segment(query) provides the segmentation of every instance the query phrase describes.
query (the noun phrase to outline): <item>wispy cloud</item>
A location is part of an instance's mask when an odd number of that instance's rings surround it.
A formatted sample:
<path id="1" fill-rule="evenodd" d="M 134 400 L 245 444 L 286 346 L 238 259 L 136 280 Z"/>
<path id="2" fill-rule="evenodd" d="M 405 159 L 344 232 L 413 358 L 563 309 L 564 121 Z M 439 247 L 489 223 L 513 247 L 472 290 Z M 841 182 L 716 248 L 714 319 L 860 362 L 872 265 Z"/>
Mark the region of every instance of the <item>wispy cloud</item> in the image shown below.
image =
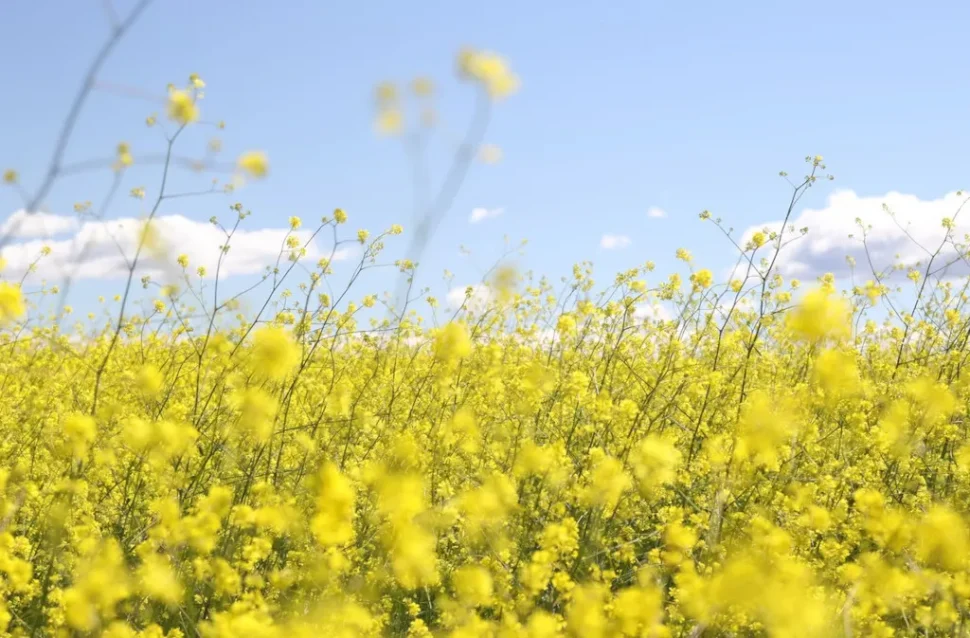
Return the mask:
<path id="1" fill-rule="evenodd" d="M 485 308 L 492 297 L 492 291 L 486 284 L 475 284 L 465 287 L 455 287 L 448 291 L 446 298 L 450 308 L 455 309 L 464 306 L 465 308 L 474 312 L 480 312 Z"/>
<path id="2" fill-rule="evenodd" d="M 73 217 L 41 212 L 29 213 L 22 209 L 15 212 L 6 219 L 0 227 L 0 236 L 7 238 L 27 239 L 40 238 L 49 238 L 76 230 L 80 224 L 79 220 Z"/>
<path id="3" fill-rule="evenodd" d="M 478 223 L 484 220 L 500 216 L 504 213 L 504 208 L 489 208 L 479 207 L 472 210 L 469 220 L 471 224 Z"/>
<path id="4" fill-rule="evenodd" d="M 20 219 L 15 212 L 0 228 L 0 236 L 6 231 L 8 238 L 23 240 L 10 242 L 2 251 L 9 275 L 25 273 L 36 262 L 32 272 L 38 277 L 50 279 L 70 275 L 76 279 L 110 279 L 126 276 L 131 261 L 139 245 L 144 221 L 131 216 L 108 221 L 78 220 L 74 217 L 51 214 L 36 214 Z M 193 268 L 205 266 L 208 278 L 214 277 L 221 253 L 220 246 L 226 242 L 225 233 L 208 222 L 195 220 L 179 215 L 164 215 L 155 218 L 153 224 L 161 246 L 157 254 L 142 251 L 137 275 L 178 276 L 177 255 L 186 254 Z M 330 255 L 330 248 L 313 241 L 310 232 L 271 227 L 236 230 L 231 242 L 231 250 L 222 255 L 219 277 L 257 274 L 289 250 L 285 245 L 287 236 L 293 234 L 299 238 L 301 247 L 306 242 L 306 259 L 311 260 Z M 335 261 L 353 257 L 358 249 L 338 249 L 333 256 Z M 38 260 L 45 247 L 51 248 L 50 255 Z"/>
<path id="5" fill-rule="evenodd" d="M 669 310 L 658 302 L 638 305 L 634 311 L 634 317 L 641 319 L 655 321 L 669 321 L 672 317 Z"/>
<path id="6" fill-rule="evenodd" d="M 608 250 L 624 248 L 631 244 L 631 240 L 628 236 L 622 235 L 604 234 L 601 239 L 600 244 L 601 247 Z"/>
<path id="7" fill-rule="evenodd" d="M 667 217 L 667 212 L 659 207 L 654 206 L 649 208 L 647 212 L 647 216 L 651 218 L 662 218 Z"/>
<path id="8" fill-rule="evenodd" d="M 943 269 L 944 276 L 963 276 L 970 270 L 949 241 L 941 220 L 948 217 L 955 220 L 951 234 L 957 241 L 970 231 L 970 221 L 958 219 L 956 214 L 964 204 L 967 195 L 954 191 L 935 199 L 922 199 L 918 196 L 894 192 L 876 196 L 861 196 L 850 190 L 840 190 L 831 194 L 822 208 L 803 210 L 789 222 L 796 229 L 785 236 L 786 247 L 778 255 L 776 266 L 785 276 L 809 279 L 831 271 L 836 277 L 846 277 L 852 271 L 845 257 L 852 257 L 864 272 L 868 270 L 870 259 L 873 267 L 880 271 L 894 264 L 902 264 L 904 269 L 892 271 L 897 275 L 918 264 L 925 264 L 931 251 L 939 249 L 939 263 L 948 265 Z M 778 232 L 781 228 L 781 220 L 749 227 L 740 237 L 742 246 L 756 232 L 765 230 Z M 862 243 L 857 220 L 866 225 L 866 245 Z M 795 236 L 799 240 L 788 243 Z M 807 229 L 802 236 L 801 228 Z"/>

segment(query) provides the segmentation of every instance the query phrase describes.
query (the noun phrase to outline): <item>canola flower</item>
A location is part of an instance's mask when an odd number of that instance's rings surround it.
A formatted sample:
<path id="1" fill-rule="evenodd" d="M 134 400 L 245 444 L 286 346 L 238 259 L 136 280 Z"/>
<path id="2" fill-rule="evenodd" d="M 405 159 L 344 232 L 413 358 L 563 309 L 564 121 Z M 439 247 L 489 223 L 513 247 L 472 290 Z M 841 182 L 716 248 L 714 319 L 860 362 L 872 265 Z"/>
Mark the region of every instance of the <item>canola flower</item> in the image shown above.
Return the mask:
<path id="1" fill-rule="evenodd" d="M 430 319 L 415 310 L 391 321 L 361 316 L 377 305 L 378 291 L 338 290 L 328 256 L 307 264 L 297 234 L 305 220 L 292 216 L 266 303 L 256 316 L 192 278 L 188 254 L 172 255 L 148 221 L 137 236 L 149 255 L 181 273 L 141 310 L 118 313 L 99 331 L 94 322 L 66 328 L 42 304 L 59 290 L 32 276 L 0 281 L 0 632 L 10 636 L 202 637 L 486 636 L 491 637 L 970 636 L 970 456 L 967 299 L 932 273 L 910 269 L 909 281 L 934 288 L 913 310 L 877 325 L 868 313 L 895 293 L 878 279 L 842 294 L 831 275 L 803 294 L 768 266 L 723 284 L 684 247 L 673 255 L 692 269 L 688 278 L 655 275 L 652 263 L 617 274 L 607 285 L 597 284 L 590 264 L 577 264 L 565 289 L 507 266 L 495 269 L 484 304 L 444 317 L 429 297 Z M 468 50 L 459 55 L 459 72 L 493 101 L 515 93 L 520 82 L 500 55 Z M 384 245 L 405 229 L 343 231 L 349 215 L 338 207 L 318 227 L 362 248 L 358 269 L 381 263 L 413 274 L 415 261 L 382 262 Z M 193 74 L 188 90 L 170 89 L 166 114 L 182 126 L 198 121 L 203 80 Z M 404 95 L 391 83 L 375 91 L 382 131 L 402 132 Z M 254 178 L 268 175 L 266 156 L 248 152 L 236 167 Z M 665 302 L 681 311 L 663 322 L 642 316 L 643 302 Z M 740 253 L 784 248 L 772 233 L 756 232 Z M 436 90 L 421 77 L 410 84 L 410 96 L 429 103 Z M 309 275 L 287 288 L 286 257 Z M 134 161 L 125 144 L 116 150 L 119 170 Z M 241 223 L 248 214 L 238 203 L 231 212 Z"/>
<path id="2" fill-rule="evenodd" d="M 166 315 L 169 327 L 117 345 L 102 378 L 63 350 L 83 347 L 38 325 L 34 343 L 7 341 L 0 449 L 8 460 L 0 467 L 0 553 L 1 621 L 10 635 L 81 633 L 111 636 L 359 635 L 614 636 L 766 635 L 770 636 L 959 635 L 970 612 L 970 536 L 965 499 L 970 493 L 970 440 L 962 427 L 970 386 L 955 375 L 961 361 L 927 333 L 921 363 L 897 368 L 893 332 L 874 344 L 865 329 L 853 335 L 852 314 L 865 309 L 824 290 L 777 303 L 785 320 L 768 323 L 762 348 L 746 353 L 759 312 L 740 309 L 724 333 L 696 312 L 693 334 L 682 334 L 676 322 L 638 321 L 634 307 L 614 296 L 646 294 L 649 267 L 621 274 L 607 291 L 562 308 L 546 283 L 500 270 L 490 313 L 469 310 L 436 328 L 404 321 L 394 327 L 401 339 L 348 338 L 370 294 L 340 310 L 327 301 L 301 332 L 290 327 L 306 300 L 282 296 L 278 317 L 257 329 L 241 314 L 238 325 L 202 334 L 178 333 L 180 312 Z M 30 325 L 33 310 L 17 286 L 8 287 L 9 326 Z M 706 280 L 673 293 L 685 305 L 711 303 Z M 573 285 L 578 292 L 593 290 L 592 270 L 579 268 Z M 521 329 L 530 321 L 555 326 L 551 341 Z M 364 240 L 368 247 L 400 232 L 394 229 Z M 93 413 L 75 397 L 101 396 Z M 185 292 L 168 297 L 176 309 L 189 302 Z M 131 315 L 132 336 L 149 319 Z"/>

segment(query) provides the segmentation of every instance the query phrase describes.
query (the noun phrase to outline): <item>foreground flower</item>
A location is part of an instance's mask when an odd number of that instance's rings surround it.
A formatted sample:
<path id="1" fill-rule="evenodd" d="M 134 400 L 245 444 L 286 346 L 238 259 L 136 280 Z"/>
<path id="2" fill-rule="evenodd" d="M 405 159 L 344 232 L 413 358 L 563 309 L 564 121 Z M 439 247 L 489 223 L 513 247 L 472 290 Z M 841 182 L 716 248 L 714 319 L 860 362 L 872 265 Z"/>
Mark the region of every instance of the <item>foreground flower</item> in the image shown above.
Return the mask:
<path id="1" fill-rule="evenodd" d="M 172 90 L 169 95 L 167 105 L 167 111 L 169 118 L 184 126 L 198 120 L 199 116 L 199 110 L 193 98 L 186 92 L 179 90 Z"/>
<path id="2" fill-rule="evenodd" d="M 237 163 L 238 168 L 244 172 L 255 178 L 264 178 L 268 173 L 269 168 L 267 156 L 264 153 L 256 151 L 250 151 L 243 154 L 238 158 Z"/>

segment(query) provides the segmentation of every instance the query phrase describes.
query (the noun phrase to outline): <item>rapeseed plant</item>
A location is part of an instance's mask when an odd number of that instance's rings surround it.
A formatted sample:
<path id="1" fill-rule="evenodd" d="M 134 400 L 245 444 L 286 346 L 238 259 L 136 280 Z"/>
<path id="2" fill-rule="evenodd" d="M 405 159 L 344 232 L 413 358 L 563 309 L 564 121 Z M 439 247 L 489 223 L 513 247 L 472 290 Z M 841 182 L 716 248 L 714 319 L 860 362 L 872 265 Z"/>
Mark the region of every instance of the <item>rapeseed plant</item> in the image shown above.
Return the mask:
<path id="1" fill-rule="evenodd" d="M 918 291 L 910 312 L 891 312 L 881 327 L 867 314 L 896 294 L 880 273 L 852 291 L 839 291 L 831 274 L 807 291 L 772 267 L 786 239 L 765 229 L 736 247 L 748 270 L 722 283 L 684 247 L 673 254 L 691 273 L 657 277 L 649 261 L 598 287 L 590 264 L 577 264 L 562 290 L 502 262 L 489 272 L 482 304 L 467 302 L 450 317 L 425 292 L 430 317 L 371 290 L 357 297 L 351 288 L 364 268 L 393 265 L 410 288 L 419 254 L 386 265 L 381 251 L 404 227 L 341 234 L 350 216 L 338 207 L 315 226 L 295 216 L 262 283 L 271 289 L 255 316 L 242 312 L 240 299 L 205 287 L 206 269 L 170 252 L 150 214 L 138 231 L 139 252 L 172 267 L 178 281 L 142 280 L 143 290 L 160 290 L 139 313 L 130 297 L 135 265 L 108 324 L 61 329 L 70 307 L 46 314 L 42 303 L 62 292 L 30 277 L 0 281 L 0 634 L 14 636 L 198 637 L 355 636 L 638 637 L 703 636 L 937 636 L 970 634 L 970 463 L 967 294 L 935 270 L 899 266 Z M 388 82 L 376 88 L 376 128 L 387 135 L 406 132 L 407 99 L 419 102 L 421 131 L 436 124 L 434 83 L 420 76 L 404 92 Z M 521 82 L 500 55 L 468 49 L 458 54 L 458 73 L 490 104 L 515 94 Z M 307 264 L 303 227 L 362 250 L 348 285 L 337 286 L 329 255 Z M 193 74 L 185 88 L 169 88 L 165 113 L 179 128 L 200 127 L 204 80 Z M 267 155 L 252 150 L 224 168 L 239 180 L 269 176 Z M 121 171 L 139 161 L 130 145 L 121 143 L 108 167 Z M 499 149 L 473 140 L 461 157 L 497 161 Z M 233 203 L 222 256 L 249 211 Z M 822 157 L 812 156 L 797 196 L 822 176 Z M 665 320 L 643 316 L 639 307 L 663 301 L 676 312 Z M 387 319 L 363 318 L 381 302 L 391 310 Z M 2 181 L 19 189 L 20 175 L 9 168 Z M 152 189 L 136 185 L 129 194 L 142 201 Z M 308 278 L 287 289 L 304 268 Z M 722 224 L 705 210 L 701 221 Z"/>

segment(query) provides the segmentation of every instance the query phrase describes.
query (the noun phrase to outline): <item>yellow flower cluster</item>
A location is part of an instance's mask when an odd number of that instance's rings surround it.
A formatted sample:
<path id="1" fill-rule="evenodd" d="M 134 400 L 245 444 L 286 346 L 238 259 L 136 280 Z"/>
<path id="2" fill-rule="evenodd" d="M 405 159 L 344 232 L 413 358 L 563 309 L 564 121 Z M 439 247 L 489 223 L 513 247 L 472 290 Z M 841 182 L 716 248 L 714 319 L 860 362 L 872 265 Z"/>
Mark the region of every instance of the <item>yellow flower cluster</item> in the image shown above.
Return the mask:
<path id="1" fill-rule="evenodd" d="M 355 313 L 373 294 L 342 312 L 328 302 L 306 321 L 290 321 L 308 301 L 282 296 L 277 321 L 183 334 L 172 312 L 168 332 L 139 330 L 147 316 L 128 319 L 133 336 L 117 345 L 101 375 L 64 351 L 108 347 L 107 339 L 85 347 L 38 324 L 32 340 L 6 340 L 0 478 L 0 620 L 10 635 L 201 636 L 377 635 L 454 636 L 925 635 L 959 633 L 970 612 L 970 438 L 963 427 L 970 386 L 957 375 L 961 362 L 939 324 L 927 323 L 908 367 L 897 352 L 908 347 L 901 332 L 852 334 L 853 315 L 872 305 L 835 294 L 828 279 L 784 308 L 769 294 L 764 311 L 736 309 L 723 329 L 712 312 L 689 311 L 693 304 L 713 304 L 711 271 L 696 270 L 693 289 L 671 292 L 694 319 L 637 323 L 634 300 L 650 294 L 646 267 L 617 276 L 615 293 L 595 302 L 590 270 L 576 269 L 576 307 L 565 308 L 546 286 L 500 274 L 492 312 L 470 311 L 433 329 L 409 320 L 394 325 L 398 338 L 354 339 Z M 6 287 L 8 325 L 29 325 L 31 316 L 18 286 Z M 523 326 L 556 326 L 552 341 Z"/>

